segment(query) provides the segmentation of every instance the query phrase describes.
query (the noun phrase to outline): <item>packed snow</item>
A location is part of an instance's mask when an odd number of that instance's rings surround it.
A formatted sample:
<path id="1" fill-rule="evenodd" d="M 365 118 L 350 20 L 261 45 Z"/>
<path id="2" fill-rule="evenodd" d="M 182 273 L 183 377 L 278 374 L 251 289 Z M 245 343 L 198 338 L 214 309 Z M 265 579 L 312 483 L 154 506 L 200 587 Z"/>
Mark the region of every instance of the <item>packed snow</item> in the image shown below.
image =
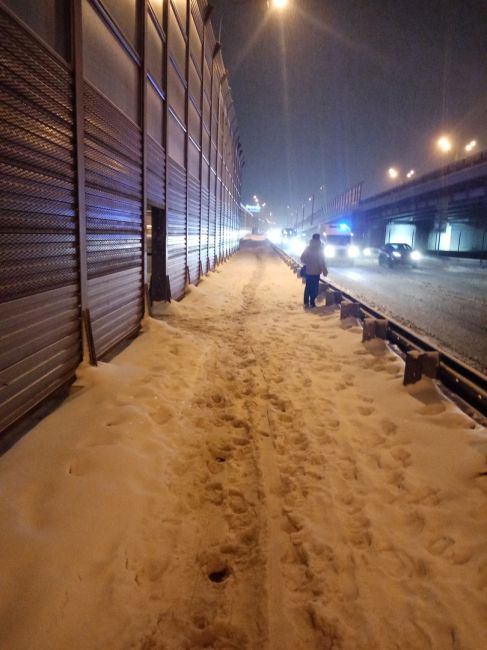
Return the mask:
<path id="1" fill-rule="evenodd" d="M 144 320 L 142 334 L 110 363 L 81 367 L 71 397 L 0 458 L 0 646 L 2 650 L 176 650 L 210 648 L 225 650 L 479 650 L 487 645 L 487 439 L 485 430 L 457 409 L 429 379 L 407 388 L 402 385 L 403 363 L 382 341 L 361 342 L 361 327 L 353 320 L 340 321 L 335 307 L 302 308 L 303 284 L 264 242 L 249 241 L 242 250 L 191 290 L 183 302 L 156 305 L 154 317 Z"/>
<path id="2" fill-rule="evenodd" d="M 380 267 L 376 258 L 356 262 L 353 267 L 330 266 L 330 277 L 333 283 L 395 320 L 414 330 L 433 345 L 451 354 L 477 369 L 482 373 L 487 373 L 487 338 L 486 333 L 487 311 L 487 267 L 481 267 L 479 261 L 475 264 L 473 260 L 437 259 L 424 257 L 417 270 L 406 267 L 392 269 Z"/>

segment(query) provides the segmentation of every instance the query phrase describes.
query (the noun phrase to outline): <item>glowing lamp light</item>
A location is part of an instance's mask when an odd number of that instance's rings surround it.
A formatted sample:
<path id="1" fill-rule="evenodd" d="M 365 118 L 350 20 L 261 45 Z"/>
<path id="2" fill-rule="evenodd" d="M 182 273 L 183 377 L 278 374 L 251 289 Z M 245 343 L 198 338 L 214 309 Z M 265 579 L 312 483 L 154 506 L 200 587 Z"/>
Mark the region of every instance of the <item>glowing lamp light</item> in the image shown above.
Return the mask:
<path id="1" fill-rule="evenodd" d="M 415 174 L 415 170 L 412 170 L 412 169 L 406 174 L 407 178 L 412 178 Z"/>
<path id="2" fill-rule="evenodd" d="M 414 261 L 418 261 L 420 260 L 422 256 L 420 252 L 418 251 L 412 251 L 411 254 L 411 259 Z"/>
<path id="3" fill-rule="evenodd" d="M 477 146 L 477 142 L 476 140 L 472 140 L 465 146 L 465 150 L 466 152 L 470 152 Z"/>
<path id="4" fill-rule="evenodd" d="M 270 0 L 270 7 L 273 9 L 277 9 L 281 10 L 287 7 L 288 3 L 288 0 Z"/>
<path id="5" fill-rule="evenodd" d="M 449 137 L 447 136 L 443 136 L 438 139 L 437 144 L 438 147 L 442 152 L 447 153 L 451 151 L 452 147 L 452 143 Z"/>
<path id="6" fill-rule="evenodd" d="M 397 179 L 399 174 L 398 170 L 396 168 L 392 167 L 388 169 L 388 174 L 389 178 L 393 179 Z"/>
<path id="7" fill-rule="evenodd" d="M 344 232 L 348 232 L 350 229 L 348 225 L 344 223 L 340 223 L 339 225 L 339 229 Z"/>

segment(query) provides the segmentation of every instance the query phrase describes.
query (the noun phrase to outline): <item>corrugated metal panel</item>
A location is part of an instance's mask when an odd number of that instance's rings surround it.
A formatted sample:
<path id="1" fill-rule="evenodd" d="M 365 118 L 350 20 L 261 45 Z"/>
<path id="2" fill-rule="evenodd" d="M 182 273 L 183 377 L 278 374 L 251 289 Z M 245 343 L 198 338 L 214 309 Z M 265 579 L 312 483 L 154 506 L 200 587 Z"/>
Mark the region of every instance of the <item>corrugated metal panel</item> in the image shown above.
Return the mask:
<path id="1" fill-rule="evenodd" d="M 166 167 L 165 152 L 164 148 L 152 139 L 151 137 L 147 136 L 147 199 L 150 204 L 160 207 L 164 207 L 166 199 L 165 194 L 165 181 Z"/>
<path id="2" fill-rule="evenodd" d="M 100 356 L 137 329 L 143 313 L 142 290 L 142 158 L 140 130 L 108 101 L 86 82 L 84 88 L 85 114 L 86 215 L 87 227 L 88 298 L 91 316 L 96 354 Z"/>
<path id="3" fill-rule="evenodd" d="M 208 224 L 209 197 L 208 190 L 203 187 L 202 190 L 202 206 L 201 229 L 201 252 L 200 254 L 202 267 L 204 272 L 208 272 L 208 260 L 209 256 L 208 251 L 208 237 L 209 233 Z"/>
<path id="4" fill-rule="evenodd" d="M 200 182 L 188 174 L 188 265 L 190 273 L 191 282 L 196 282 L 200 278 L 199 263 L 200 259 L 199 257 L 200 239 L 199 235 L 200 223 Z"/>
<path id="5" fill-rule="evenodd" d="M 186 171 L 169 156 L 167 169 L 168 177 L 167 220 L 167 248 L 168 252 L 167 269 L 170 280 L 171 292 L 174 299 L 180 298 L 184 295 L 186 272 L 186 177 Z"/>
<path id="6" fill-rule="evenodd" d="M 209 252 L 210 268 L 212 271 L 215 267 L 216 243 L 215 233 L 216 221 L 216 200 L 215 189 L 216 177 L 213 170 L 210 171 L 210 185 L 209 208 Z"/>
<path id="7" fill-rule="evenodd" d="M 0 150 L 0 432 L 73 377 L 75 369 L 81 359 L 81 344 L 75 203 L 72 96 L 70 72 L 8 15 L 0 9 L 0 52 L 1 62 L 0 113 L 2 129 Z"/>
<path id="8" fill-rule="evenodd" d="M 217 177 L 216 204 L 216 221 L 215 225 L 216 231 L 215 252 L 218 260 L 220 259 L 222 252 L 222 212 L 221 189 L 221 181 Z"/>
<path id="9" fill-rule="evenodd" d="M 121 341 L 138 328 L 141 315 L 140 287 L 142 282 L 142 271 L 140 267 L 135 269 L 128 269 L 118 272 L 91 278 L 88 282 L 88 294 L 93 330 L 93 334 L 97 348 L 97 354 L 101 355 L 108 351 L 115 343 Z"/>

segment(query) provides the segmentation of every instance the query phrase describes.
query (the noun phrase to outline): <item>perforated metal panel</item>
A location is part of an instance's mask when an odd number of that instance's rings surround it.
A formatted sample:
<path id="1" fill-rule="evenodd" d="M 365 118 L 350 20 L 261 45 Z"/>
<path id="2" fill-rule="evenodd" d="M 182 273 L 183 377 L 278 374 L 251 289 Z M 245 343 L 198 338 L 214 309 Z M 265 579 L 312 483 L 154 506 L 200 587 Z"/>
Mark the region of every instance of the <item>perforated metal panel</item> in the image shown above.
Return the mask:
<path id="1" fill-rule="evenodd" d="M 87 232 L 88 297 L 93 329 L 94 340 L 97 356 L 102 355 L 119 342 L 137 330 L 143 313 L 142 242 L 143 231 L 142 198 L 142 155 L 140 130 L 127 118 L 86 82 L 84 87 L 85 119 L 86 214 Z"/>
<path id="2" fill-rule="evenodd" d="M 0 431 L 4 430 L 46 397 L 74 377 L 74 371 L 81 358 L 81 347 L 77 237 L 75 214 L 75 185 L 73 135 L 72 88 L 70 72 L 0 7 L 0 55 L 1 59 L 0 116 L 2 136 L 0 140 Z"/>

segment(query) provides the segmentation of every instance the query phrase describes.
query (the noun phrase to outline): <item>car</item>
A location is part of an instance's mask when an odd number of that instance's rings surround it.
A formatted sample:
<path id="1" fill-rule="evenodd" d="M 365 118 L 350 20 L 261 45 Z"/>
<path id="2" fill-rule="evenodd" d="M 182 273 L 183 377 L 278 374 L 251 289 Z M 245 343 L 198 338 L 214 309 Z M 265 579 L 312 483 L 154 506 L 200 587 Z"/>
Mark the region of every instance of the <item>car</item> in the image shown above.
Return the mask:
<path id="1" fill-rule="evenodd" d="M 412 267 L 416 267 L 417 263 L 421 257 L 420 253 L 412 248 L 409 244 L 403 243 L 388 243 L 380 248 L 378 258 L 379 265 L 391 268 L 398 266 L 408 265 Z"/>

